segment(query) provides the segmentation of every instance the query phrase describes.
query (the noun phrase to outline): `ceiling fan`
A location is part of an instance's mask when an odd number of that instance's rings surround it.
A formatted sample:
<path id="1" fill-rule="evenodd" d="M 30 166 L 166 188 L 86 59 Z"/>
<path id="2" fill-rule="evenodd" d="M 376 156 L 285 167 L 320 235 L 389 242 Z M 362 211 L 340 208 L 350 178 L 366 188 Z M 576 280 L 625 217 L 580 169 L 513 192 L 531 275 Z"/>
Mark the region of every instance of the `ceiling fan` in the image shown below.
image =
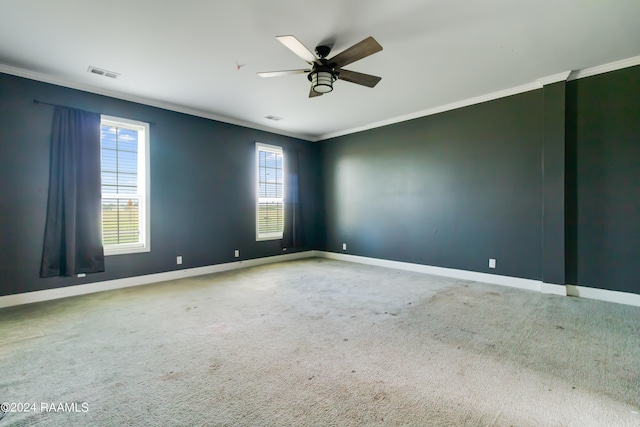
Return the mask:
<path id="1" fill-rule="evenodd" d="M 367 38 L 329 59 L 326 59 L 332 48 L 325 45 L 317 46 L 315 50 L 316 54 L 307 49 L 297 38 L 291 35 L 276 36 L 277 40 L 310 65 L 312 69 L 303 69 L 263 72 L 256 73 L 262 77 L 275 77 L 287 75 L 308 73 L 307 77 L 312 84 L 309 94 L 309 98 L 320 96 L 333 90 L 333 83 L 338 79 L 373 88 L 381 79 L 380 77 L 342 69 L 342 67 L 369 56 L 382 50 L 382 46 L 372 37 Z"/>

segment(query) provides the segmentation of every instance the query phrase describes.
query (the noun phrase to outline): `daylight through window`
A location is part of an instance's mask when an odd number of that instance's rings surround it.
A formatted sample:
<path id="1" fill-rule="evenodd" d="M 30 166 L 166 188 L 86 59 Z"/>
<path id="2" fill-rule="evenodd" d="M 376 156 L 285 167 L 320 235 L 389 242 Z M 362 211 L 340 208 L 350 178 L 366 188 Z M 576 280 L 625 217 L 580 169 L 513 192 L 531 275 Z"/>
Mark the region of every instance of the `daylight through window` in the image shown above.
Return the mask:
<path id="1" fill-rule="evenodd" d="M 102 236 L 105 255 L 149 251 L 148 226 L 148 146 L 149 128 L 147 123 L 105 116 L 101 118 L 101 167 L 102 189 Z"/>
<path id="2" fill-rule="evenodd" d="M 257 185 L 256 225 L 257 231 L 257 240 L 281 239 L 283 235 L 284 221 L 284 183 L 283 160 L 283 152 L 281 147 L 256 143 Z"/>

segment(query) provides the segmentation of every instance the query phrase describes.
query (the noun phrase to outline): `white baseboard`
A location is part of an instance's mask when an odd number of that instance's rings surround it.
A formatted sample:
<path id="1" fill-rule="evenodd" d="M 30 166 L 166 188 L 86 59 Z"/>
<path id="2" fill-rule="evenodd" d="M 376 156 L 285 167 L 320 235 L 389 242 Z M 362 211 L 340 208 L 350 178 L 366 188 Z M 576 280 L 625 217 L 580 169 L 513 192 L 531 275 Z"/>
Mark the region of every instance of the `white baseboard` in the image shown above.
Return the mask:
<path id="1" fill-rule="evenodd" d="M 562 296 L 568 296 L 581 297 L 634 306 L 640 306 L 640 295 L 636 294 L 572 285 L 562 285 L 546 283 L 541 281 L 462 270 L 453 269 L 410 263 L 373 258 L 323 251 L 316 251 L 316 256 L 319 257 L 404 270 L 486 283 L 495 284 Z"/>
<path id="2" fill-rule="evenodd" d="M 480 282 L 500 285 L 535 291 L 541 291 L 541 281 L 505 276 L 462 270 L 395 261 L 336 253 L 331 252 L 317 251 L 317 256 L 320 257 L 358 263 L 378 266 L 397 269 L 434 275 L 460 279 Z"/>
<path id="3" fill-rule="evenodd" d="M 557 295 L 580 297 L 640 307 L 640 295 L 636 294 L 574 285 L 564 285 L 550 284 L 535 280 L 424 265 L 337 253 L 312 250 L 301 252 L 260 258 L 201 267 L 112 280 L 4 296 L 0 296 L 0 308 L 69 297 L 135 286 L 232 270 L 305 258 L 318 257 L 422 273 L 499 285 Z"/>
<path id="4" fill-rule="evenodd" d="M 610 302 L 635 306 L 640 306 L 640 295 L 636 294 L 595 288 L 572 285 L 566 285 L 568 295 L 573 296 Z"/>
<path id="5" fill-rule="evenodd" d="M 306 251 L 294 253 L 247 260 L 201 267 L 166 272 L 126 278 L 69 286 L 64 287 L 4 296 L 0 296 L 0 308 L 69 297 L 153 283 L 232 270 L 304 258 L 316 257 L 316 251 Z"/>
<path id="6" fill-rule="evenodd" d="M 563 296 L 567 296 L 567 289 L 566 285 L 551 284 L 549 283 L 542 282 L 541 285 L 540 292 L 550 294 L 558 295 Z"/>

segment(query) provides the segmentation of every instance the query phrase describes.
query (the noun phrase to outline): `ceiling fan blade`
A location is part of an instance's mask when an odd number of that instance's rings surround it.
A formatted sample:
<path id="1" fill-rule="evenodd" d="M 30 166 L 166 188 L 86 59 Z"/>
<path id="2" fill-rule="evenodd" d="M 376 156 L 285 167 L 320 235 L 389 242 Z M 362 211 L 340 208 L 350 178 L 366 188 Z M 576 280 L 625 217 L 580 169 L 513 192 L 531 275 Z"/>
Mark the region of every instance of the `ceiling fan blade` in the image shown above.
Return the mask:
<path id="1" fill-rule="evenodd" d="M 321 96 L 324 94 L 316 92 L 313 90 L 313 86 L 312 88 L 311 86 L 309 94 L 309 98 L 320 96 Z"/>
<path id="2" fill-rule="evenodd" d="M 330 63 L 335 63 L 338 68 L 349 64 L 359 60 L 382 50 L 382 46 L 372 37 L 369 37 L 354 45 L 342 52 L 338 54 L 328 61 Z"/>
<path id="3" fill-rule="evenodd" d="M 276 39 L 305 61 L 310 64 L 316 63 L 317 58 L 314 53 L 309 50 L 295 37 L 291 35 L 287 35 L 283 36 L 276 36 Z"/>
<path id="4" fill-rule="evenodd" d="M 352 71 L 341 69 L 339 72 L 338 79 L 365 86 L 372 88 L 381 80 L 381 77 L 371 75 Z"/>
<path id="5" fill-rule="evenodd" d="M 284 70 L 280 71 L 262 72 L 256 73 L 261 77 L 276 77 L 288 75 L 299 74 L 307 73 L 311 71 L 312 70 L 306 69 L 298 69 L 296 70 Z"/>

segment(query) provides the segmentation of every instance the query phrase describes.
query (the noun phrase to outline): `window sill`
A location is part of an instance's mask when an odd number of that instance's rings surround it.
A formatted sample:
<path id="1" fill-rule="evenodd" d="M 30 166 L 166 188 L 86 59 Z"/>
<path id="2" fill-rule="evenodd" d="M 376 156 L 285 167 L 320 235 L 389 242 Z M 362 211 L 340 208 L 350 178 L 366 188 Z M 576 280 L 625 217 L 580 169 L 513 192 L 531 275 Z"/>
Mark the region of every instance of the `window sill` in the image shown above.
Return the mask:
<path id="1" fill-rule="evenodd" d="M 137 253 L 150 252 L 150 248 L 147 246 L 132 246 L 124 247 L 125 246 L 117 248 L 104 248 L 104 256 L 121 255 Z"/>
<path id="2" fill-rule="evenodd" d="M 282 234 L 275 234 L 273 235 L 266 235 L 258 236 L 256 239 L 256 241 L 263 241 L 276 240 L 280 240 L 284 237 L 283 236 Z"/>

